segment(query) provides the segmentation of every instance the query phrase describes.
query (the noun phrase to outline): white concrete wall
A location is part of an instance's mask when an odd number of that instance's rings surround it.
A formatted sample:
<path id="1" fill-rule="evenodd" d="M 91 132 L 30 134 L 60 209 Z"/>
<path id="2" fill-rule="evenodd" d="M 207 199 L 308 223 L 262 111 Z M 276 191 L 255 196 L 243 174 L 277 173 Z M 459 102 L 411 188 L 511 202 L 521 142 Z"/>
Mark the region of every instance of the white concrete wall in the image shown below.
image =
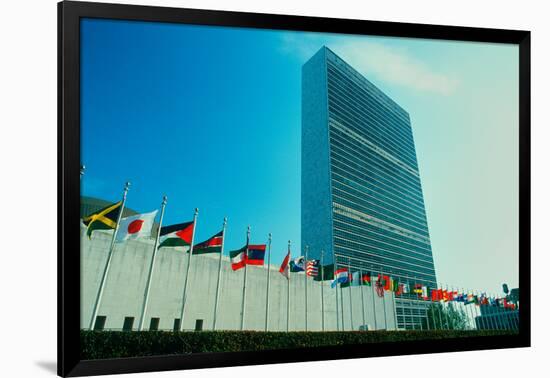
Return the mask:
<path id="1" fill-rule="evenodd" d="M 138 327 L 146 282 L 153 246 L 153 240 L 143 239 L 116 244 L 100 308 L 98 314 L 107 317 L 105 328 L 122 329 L 125 316 L 135 317 L 134 328 Z M 187 265 L 187 255 L 177 248 L 163 248 L 158 251 L 151 288 L 148 310 L 145 320 L 145 329 L 149 327 L 151 316 L 160 318 L 159 329 L 172 330 L 175 319 L 180 317 L 184 279 Z M 204 319 L 203 329 L 212 328 L 219 254 L 193 255 L 188 290 L 188 298 L 184 321 L 184 329 L 194 329 L 196 319 Z M 376 308 L 376 328 L 381 329 L 395 329 L 394 302 L 391 293 L 380 299 L 371 287 L 343 288 L 343 317 L 345 330 L 351 330 L 350 289 L 353 309 L 353 330 L 364 324 L 368 324 L 369 329 L 374 329 Z M 95 231 L 90 241 L 81 228 L 81 328 L 89 327 L 93 305 L 106 259 L 111 238 L 112 231 Z M 235 272 L 231 270 L 228 257 L 224 256 L 222 263 L 222 272 L 218 313 L 217 329 L 235 330 L 240 328 L 244 268 Z M 246 295 L 245 330 L 264 330 L 267 267 L 248 266 Z M 269 330 L 285 331 L 287 322 L 287 280 L 278 271 L 278 265 L 271 265 L 270 293 Z M 305 330 L 305 282 L 303 273 L 291 274 L 290 289 L 291 310 L 290 330 Z M 308 330 L 321 330 L 321 283 L 308 278 Z M 330 281 L 325 281 L 324 288 L 325 330 L 336 330 L 336 314 L 335 289 L 330 289 Z M 363 318 L 361 290 L 364 296 L 365 323 Z"/>

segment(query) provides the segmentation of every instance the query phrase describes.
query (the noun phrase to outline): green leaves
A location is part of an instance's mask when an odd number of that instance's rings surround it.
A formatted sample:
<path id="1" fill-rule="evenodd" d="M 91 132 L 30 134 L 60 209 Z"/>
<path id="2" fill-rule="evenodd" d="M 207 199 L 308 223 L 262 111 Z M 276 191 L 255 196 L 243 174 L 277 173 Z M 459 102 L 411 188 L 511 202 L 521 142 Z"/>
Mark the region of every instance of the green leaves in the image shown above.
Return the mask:
<path id="1" fill-rule="evenodd" d="M 353 345 L 383 342 L 398 342 L 408 340 L 420 340 L 492 335 L 514 334 L 514 331 L 461 331 L 457 330 L 378 331 L 318 332 L 280 332 L 234 331 L 168 332 L 160 331 L 129 332 L 113 331 L 90 331 L 82 330 L 80 334 L 81 348 L 81 359 L 85 360 L 179 354 L 218 352 L 230 352 L 287 349 L 343 345 Z"/>

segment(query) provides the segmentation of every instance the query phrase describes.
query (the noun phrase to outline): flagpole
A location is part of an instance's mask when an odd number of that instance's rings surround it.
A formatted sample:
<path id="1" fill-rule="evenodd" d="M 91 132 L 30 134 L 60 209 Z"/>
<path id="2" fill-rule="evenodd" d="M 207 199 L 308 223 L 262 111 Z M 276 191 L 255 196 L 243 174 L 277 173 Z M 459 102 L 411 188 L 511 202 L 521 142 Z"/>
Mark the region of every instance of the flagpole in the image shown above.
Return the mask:
<path id="1" fill-rule="evenodd" d="M 241 322 L 240 329 L 243 330 L 244 328 L 245 315 L 246 303 L 246 285 L 247 281 L 248 251 L 250 239 L 250 226 L 248 226 L 247 229 L 247 236 L 245 254 L 244 258 L 245 262 L 244 270 L 243 289 L 242 299 L 241 316 Z"/>
<path id="2" fill-rule="evenodd" d="M 466 314 L 465 307 L 466 309 L 466 304 L 468 299 L 466 293 L 466 298 L 464 298 L 464 292 L 465 292 L 464 288 L 462 288 L 463 302 L 462 301 L 463 305 L 464 311 Z M 469 322 L 469 326 L 473 328 L 475 327 L 472 327 L 472 322 Z M 470 310 L 470 314 L 471 316 L 471 312 Z M 467 317 L 470 318 L 470 316 Z"/>
<path id="3" fill-rule="evenodd" d="M 180 318 L 180 331 L 184 331 L 184 321 L 185 309 L 187 302 L 187 293 L 189 281 L 190 270 L 193 252 L 195 231 L 196 231 L 196 225 L 199 211 L 197 207 L 195 210 L 193 220 L 193 228 L 190 246 L 188 253 L 189 253 L 188 258 L 185 278 L 182 299 L 182 304 Z"/>
<path id="4" fill-rule="evenodd" d="M 475 329 L 477 329 L 477 324 L 475 320 L 475 314 L 471 306 L 470 308 L 470 312 L 472 316 L 472 321 Z M 467 300 L 470 305 L 472 303 L 469 303 L 469 300 L 467 295 Z M 471 290 L 472 292 L 472 298 L 473 296 L 473 290 Z"/>
<path id="5" fill-rule="evenodd" d="M 335 280 L 335 297 L 336 317 L 336 325 L 337 331 L 340 331 L 339 306 L 338 284 L 338 281 L 336 276 L 337 266 L 336 261 L 333 253 L 333 271 L 334 269 L 333 276 L 333 280 Z"/>
<path id="6" fill-rule="evenodd" d="M 268 325 L 269 305 L 270 281 L 270 265 L 271 251 L 272 235 L 270 232 L 268 236 L 268 241 L 267 272 L 267 279 L 266 300 L 266 304 L 265 325 L 265 330 L 267 333 L 268 329 Z"/>
<path id="7" fill-rule="evenodd" d="M 424 325 L 422 323 L 422 316 L 420 319 L 420 330 L 423 331 L 424 329 Z M 420 283 L 419 281 L 420 285 L 420 291 L 422 291 L 424 287 L 424 286 L 421 281 Z M 421 293 L 420 295 L 422 295 Z M 415 278 L 416 280 L 416 277 Z"/>
<path id="8" fill-rule="evenodd" d="M 494 294 L 492 296 L 495 300 L 496 308 L 492 312 L 494 316 L 491 316 L 494 327 L 493 329 L 498 329 L 498 321 L 497 317 L 498 309 L 498 303 Z"/>
<path id="9" fill-rule="evenodd" d="M 375 296 L 376 292 L 375 285 L 374 283 L 373 285 L 372 272 L 371 270 L 369 273 L 370 284 L 372 297 L 373 308 L 374 318 L 374 330 L 378 330 L 377 323 L 376 304 Z M 372 270 L 372 265 L 371 268 Z"/>
<path id="10" fill-rule="evenodd" d="M 495 314 L 494 313 L 495 317 L 496 329 L 500 329 L 502 325 L 502 323 L 500 317 L 500 300 L 499 298 L 495 296 L 497 300 L 497 304 Z"/>
<path id="11" fill-rule="evenodd" d="M 353 316 L 352 297 L 352 284 L 351 265 L 351 260 L 348 256 L 348 275 L 349 287 L 348 285 L 349 291 L 350 313 L 350 322 L 351 328 L 349 329 L 353 331 Z"/>
<path id="12" fill-rule="evenodd" d="M 345 331 L 344 312 L 344 304 L 343 306 L 344 301 L 344 297 L 342 287 L 340 283 L 339 287 L 340 291 L 340 299 L 341 317 L 342 327 L 342 331 Z M 337 284 L 338 286 L 338 283 Z"/>
<path id="13" fill-rule="evenodd" d="M 435 320 L 435 304 L 433 307 L 432 323 L 433 323 L 434 330 L 437 330 L 437 326 Z M 430 293 L 430 297 L 431 295 L 430 302 L 434 303 L 433 302 L 433 297 L 431 291 Z M 432 291 L 434 290 L 432 289 L 431 289 Z"/>
<path id="14" fill-rule="evenodd" d="M 394 319 L 395 330 L 399 329 L 398 328 L 398 324 L 396 306 L 396 291 L 394 291 L 392 290 L 393 301 Z M 399 291 L 399 281 L 397 290 Z"/>
<path id="15" fill-rule="evenodd" d="M 363 274 L 361 269 L 360 272 L 360 289 L 361 293 L 362 309 L 362 315 L 363 331 L 366 323 L 365 308 L 363 281 Z"/>
<path id="16" fill-rule="evenodd" d="M 304 277 L 305 293 L 305 331 L 309 330 L 308 329 L 308 300 L 307 285 L 307 271 L 308 251 L 309 247 L 307 244 L 305 247 L 304 273 Z"/>
<path id="17" fill-rule="evenodd" d="M 143 331 L 144 327 L 144 323 L 147 309 L 150 290 L 155 263 L 157 250 L 158 250 L 158 243 L 163 220 L 164 213 L 167 202 L 167 196 L 164 196 L 161 205 L 161 212 L 156 236 L 150 265 L 144 294 L 144 298 L 141 313 L 139 325 L 139 331 Z"/>
<path id="18" fill-rule="evenodd" d="M 324 269 L 323 265 L 324 261 L 324 252 L 325 251 L 321 250 L 320 257 L 320 262 L 321 282 L 320 280 L 321 288 L 321 328 L 323 332 L 325 330 L 324 313 Z"/>
<path id="19" fill-rule="evenodd" d="M 219 298 L 220 285 L 222 268 L 222 260 L 224 249 L 225 238 L 225 234 L 227 222 L 227 217 L 224 217 L 222 229 L 222 241 L 221 248 L 218 265 L 218 273 L 216 289 L 215 300 L 214 312 L 212 329 L 215 331 L 216 329 L 217 317 Z"/>
<path id="20" fill-rule="evenodd" d="M 446 284 L 446 288 L 445 290 L 447 293 L 447 301 L 445 301 L 445 315 L 447 327 L 448 331 L 449 330 L 451 329 L 450 325 L 449 316 L 447 309 L 447 303 L 449 300 L 448 284 L 447 286 Z"/>
<path id="21" fill-rule="evenodd" d="M 383 299 L 383 308 L 384 318 L 385 330 L 388 330 L 387 319 L 386 309 L 385 290 L 385 283 L 384 281 L 384 286 L 382 287 Z M 380 270 L 382 279 L 384 278 L 384 274 L 381 267 L 380 266 Z"/>
<path id="22" fill-rule="evenodd" d="M 130 186 L 130 182 L 126 182 L 123 192 L 121 205 L 119 213 L 118 213 L 116 225 L 113 231 L 113 233 L 106 262 L 104 268 L 102 276 L 92 312 L 92 316 L 90 322 L 89 329 L 93 330 L 95 322 L 103 295 L 107 275 L 110 269 L 116 236 L 118 231 L 120 220 L 121 220 L 125 205 L 128 191 Z"/>
<path id="23" fill-rule="evenodd" d="M 440 298 L 438 302 L 439 302 L 437 307 L 438 311 L 438 316 L 440 321 L 439 325 L 441 330 L 444 329 L 443 326 L 442 315 L 441 317 L 442 308 L 441 299 L 443 298 Z M 439 297 L 439 284 L 437 289 L 438 291 L 438 299 Z M 441 294 L 442 296 L 442 292 L 441 290 Z"/>
<path id="24" fill-rule="evenodd" d="M 291 276 L 290 267 L 288 267 L 287 288 L 287 332 L 289 332 L 290 326 L 290 280 Z M 290 248 L 291 246 L 291 242 L 289 239 L 288 243 L 288 247 L 289 263 L 290 265 L 291 255 Z"/>

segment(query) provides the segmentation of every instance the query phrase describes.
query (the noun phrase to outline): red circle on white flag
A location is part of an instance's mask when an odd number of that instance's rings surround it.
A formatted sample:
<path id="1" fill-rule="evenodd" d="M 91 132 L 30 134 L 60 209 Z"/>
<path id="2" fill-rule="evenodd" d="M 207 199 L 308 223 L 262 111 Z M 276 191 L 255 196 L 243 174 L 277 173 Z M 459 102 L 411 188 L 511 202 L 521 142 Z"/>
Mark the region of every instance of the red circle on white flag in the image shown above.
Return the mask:
<path id="1" fill-rule="evenodd" d="M 138 233 L 141 229 L 143 225 L 144 221 L 140 219 L 139 219 L 131 222 L 128 226 L 128 232 L 129 234 L 133 234 Z"/>

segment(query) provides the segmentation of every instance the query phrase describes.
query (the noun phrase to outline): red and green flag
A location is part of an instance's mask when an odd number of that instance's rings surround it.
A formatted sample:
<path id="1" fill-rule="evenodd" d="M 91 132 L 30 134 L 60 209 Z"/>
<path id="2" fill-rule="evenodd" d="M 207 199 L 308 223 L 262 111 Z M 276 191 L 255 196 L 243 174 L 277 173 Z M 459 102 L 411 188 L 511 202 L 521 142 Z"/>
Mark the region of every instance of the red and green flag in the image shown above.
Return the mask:
<path id="1" fill-rule="evenodd" d="M 363 273 L 361 277 L 361 283 L 362 285 L 371 286 L 371 276 L 370 272 L 366 273 Z"/>
<path id="2" fill-rule="evenodd" d="M 193 221 L 162 227 L 160 231 L 159 248 L 166 247 L 190 247 L 192 236 L 193 238 L 194 222 Z"/>
<path id="3" fill-rule="evenodd" d="M 193 254 L 221 253 L 223 241 L 223 231 L 220 232 L 213 236 L 207 240 L 197 244 L 193 248 Z"/>

